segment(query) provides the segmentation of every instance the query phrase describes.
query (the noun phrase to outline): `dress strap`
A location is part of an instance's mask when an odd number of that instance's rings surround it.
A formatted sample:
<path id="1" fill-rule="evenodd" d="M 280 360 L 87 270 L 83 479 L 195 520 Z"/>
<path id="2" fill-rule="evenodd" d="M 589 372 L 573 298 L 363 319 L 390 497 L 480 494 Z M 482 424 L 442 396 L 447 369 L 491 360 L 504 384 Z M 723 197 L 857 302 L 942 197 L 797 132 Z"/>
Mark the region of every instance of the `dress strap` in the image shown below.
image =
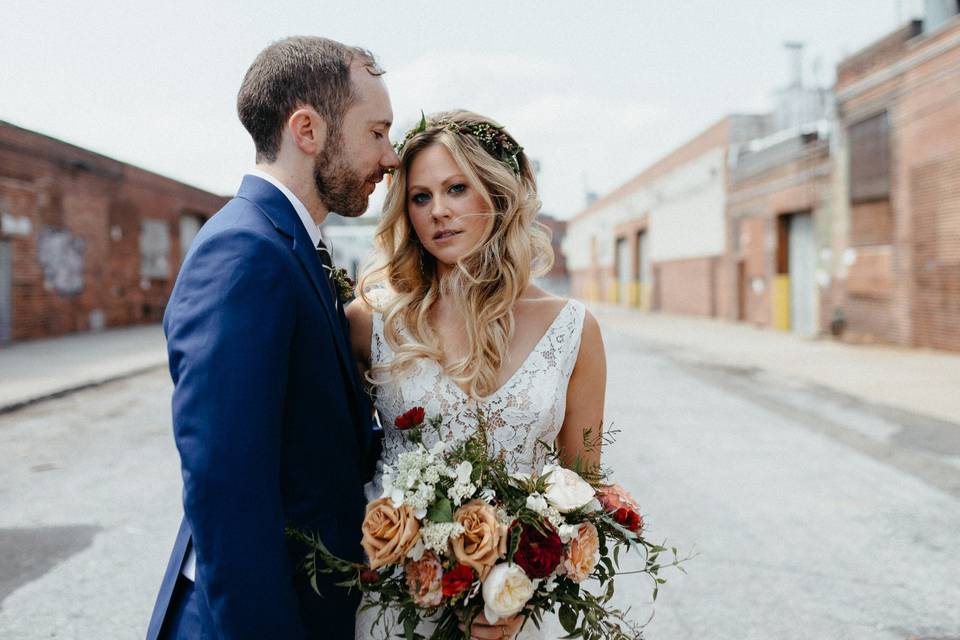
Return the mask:
<path id="1" fill-rule="evenodd" d="M 570 320 L 562 324 L 565 331 L 564 340 L 566 346 L 561 360 L 564 374 L 567 378 L 571 375 L 577 361 L 583 330 L 586 311 L 586 306 L 578 300 L 570 299 L 568 303 L 568 310 L 571 316 Z"/>

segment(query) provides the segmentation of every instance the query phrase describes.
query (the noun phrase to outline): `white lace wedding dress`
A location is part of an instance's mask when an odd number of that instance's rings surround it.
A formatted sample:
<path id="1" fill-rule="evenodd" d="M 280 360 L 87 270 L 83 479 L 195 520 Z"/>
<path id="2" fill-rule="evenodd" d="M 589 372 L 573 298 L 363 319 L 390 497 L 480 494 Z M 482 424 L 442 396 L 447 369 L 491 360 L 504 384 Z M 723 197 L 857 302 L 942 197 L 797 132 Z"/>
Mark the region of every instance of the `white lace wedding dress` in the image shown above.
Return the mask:
<path id="1" fill-rule="evenodd" d="M 493 453 L 503 452 L 511 471 L 539 472 L 544 464 L 544 453 L 539 441 L 553 443 L 562 425 L 565 413 L 567 388 L 579 351 L 585 308 L 580 302 L 569 299 L 531 352 L 512 376 L 496 392 L 479 402 L 473 400 L 445 375 L 440 365 L 432 360 L 420 359 L 415 374 L 377 385 L 375 405 L 384 428 L 383 454 L 373 481 L 367 488 L 368 500 L 381 496 L 381 465 L 392 463 L 400 453 L 413 447 L 407 437 L 393 427 L 395 418 L 414 407 L 423 407 L 427 417 L 442 415 L 442 436 L 445 441 L 464 439 L 475 430 L 475 420 L 469 417 L 478 407 L 488 419 Z M 371 359 L 374 365 L 389 363 L 394 354 L 383 337 L 383 317 L 374 312 L 371 345 Z M 356 629 L 356 640 L 385 640 L 388 631 L 380 624 L 370 633 L 378 610 L 370 609 L 359 614 Z M 539 630 L 529 621 L 517 638 L 523 640 L 554 638 L 564 634 L 557 623 L 548 616 Z M 437 439 L 437 434 L 426 429 L 423 442 L 430 447 Z M 429 637 L 430 628 L 422 624 L 417 631 Z M 391 635 L 402 630 L 396 627 Z"/>

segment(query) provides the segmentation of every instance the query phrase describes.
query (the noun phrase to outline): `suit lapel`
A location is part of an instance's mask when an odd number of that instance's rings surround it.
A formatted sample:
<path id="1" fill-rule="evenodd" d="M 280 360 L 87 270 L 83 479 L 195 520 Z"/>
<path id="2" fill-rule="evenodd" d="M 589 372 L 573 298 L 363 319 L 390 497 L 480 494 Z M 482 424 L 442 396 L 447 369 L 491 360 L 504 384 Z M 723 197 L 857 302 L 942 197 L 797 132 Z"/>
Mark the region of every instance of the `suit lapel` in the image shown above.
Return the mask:
<path id="1" fill-rule="evenodd" d="M 307 232 L 289 200 L 275 187 L 266 181 L 254 176 L 246 175 L 236 196 L 252 201 L 273 224 L 277 231 L 289 239 L 291 248 L 310 280 L 314 290 L 321 300 L 322 307 L 333 335 L 333 340 L 346 377 L 353 392 L 357 413 L 362 414 L 364 410 L 363 391 L 345 333 L 346 323 L 343 311 L 336 308 L 322 263 L 316 253 L 316 247 L 312 246 Z M 362 432 L 363 416 L 355 421 L 355 427 Z"/>

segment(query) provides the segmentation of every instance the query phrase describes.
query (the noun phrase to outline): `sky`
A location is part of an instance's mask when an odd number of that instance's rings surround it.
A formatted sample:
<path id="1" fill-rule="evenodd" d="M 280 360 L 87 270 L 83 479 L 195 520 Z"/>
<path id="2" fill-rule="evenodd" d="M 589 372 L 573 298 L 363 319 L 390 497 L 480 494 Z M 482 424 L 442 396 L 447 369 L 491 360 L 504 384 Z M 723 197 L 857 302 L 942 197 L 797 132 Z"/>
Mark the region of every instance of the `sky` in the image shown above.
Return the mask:
<path id="1" fill-rule="evenodd" d="M 384 68 L 396 118 L 392 138 L 397 139 L 426 112 L 466 107 L 502 122 L 540 165 L 540 194 L 545 212 L 567 218 L 583 208 L 585 191 L 607 193 L 727 114 L 768 111 L 772 91 L 788 83 L 789 67 L 784 41 L 804 41 L 806 82 L 832 85 L 836 62 L 896 28 L 899 23 L 920 14 L 923 0 L 651 0 L 576 2 L 563 0 L 466 3 L 442 2 L 248 2 L 206 1 L 56 2 L 5 0 L 0 32 L 0 119 L 71 143 L 220 194 L 233 194 L 244 171 L 253 166 L 254 146 L 235 115 L 236 94 L 245 71 L 258 52 L 269 43 L 289 35 L 321 35 L 373 50 Z M 382 200 L 382 184 L 371 203 L 375 210 Z"/>

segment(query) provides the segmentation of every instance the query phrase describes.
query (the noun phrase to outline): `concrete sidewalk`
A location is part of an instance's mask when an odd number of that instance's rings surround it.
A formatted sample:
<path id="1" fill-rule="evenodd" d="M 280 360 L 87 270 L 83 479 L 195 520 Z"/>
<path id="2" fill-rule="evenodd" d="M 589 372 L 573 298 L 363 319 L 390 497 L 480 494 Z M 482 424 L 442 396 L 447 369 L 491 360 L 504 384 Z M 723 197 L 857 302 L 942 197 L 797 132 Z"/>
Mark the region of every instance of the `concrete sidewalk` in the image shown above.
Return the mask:
<path id="1" fill-rule="evenodd" d="M 595 305 L 591 307 L 601 324 L 624 332 L 642 341 L 671 348 L 672 355 L 688 360 L 735 368 L 754 368 L 783 377 L 825 387 L 872 404 L 890 407 L 954 423 L 960 426 L 960 354 L 946 352 L 873 345 L 852 345 L 825 338 L 805 338 L 771 329 L 707 318 L 647 313 L 610 305 Z"/>
<path id="2" fill-rule="evenodd" d="M 97 333 L 78 334 L 55 338 L 27 341 L 0 348 L 0 414 L 34 402 L 82 388 L 95 385 L 166 365 L 165 341 L 160 324 L 112 329 Z"/>

